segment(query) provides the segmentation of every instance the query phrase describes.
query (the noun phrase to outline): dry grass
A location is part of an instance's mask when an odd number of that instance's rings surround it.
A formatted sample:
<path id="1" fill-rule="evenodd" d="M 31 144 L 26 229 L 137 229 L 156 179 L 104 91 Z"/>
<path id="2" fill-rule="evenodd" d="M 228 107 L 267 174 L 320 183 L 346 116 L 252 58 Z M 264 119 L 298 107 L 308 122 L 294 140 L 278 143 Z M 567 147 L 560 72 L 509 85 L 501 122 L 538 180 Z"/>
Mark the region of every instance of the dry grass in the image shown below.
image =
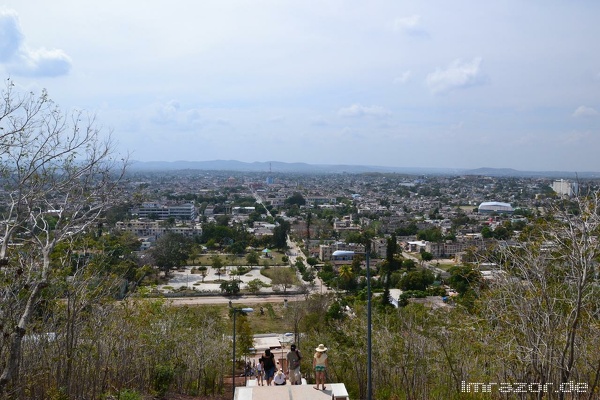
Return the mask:
<path id="1" fill-rule="evenodd" d="M 246 317 L 249 323 L 253 334 L 272 333 L 283 333 L 293 331 L 293 328 L 290 322 L 286 320 L 283 304 L 273 303 L 252 303 L 242 304 L 236 303 L 236 307 L 251 307 L 255 311 L 246 315 Z M 198 305 L 198 307 L 211 307 L 218 310 L 223 319 L 227 324 L 230 331 L 233 327 L 233 323 L 229 315 L 229 306 L 225 304 L 221 305 Z M 262 307 L 265 314 L 261 314 L 260 309 Z"/>

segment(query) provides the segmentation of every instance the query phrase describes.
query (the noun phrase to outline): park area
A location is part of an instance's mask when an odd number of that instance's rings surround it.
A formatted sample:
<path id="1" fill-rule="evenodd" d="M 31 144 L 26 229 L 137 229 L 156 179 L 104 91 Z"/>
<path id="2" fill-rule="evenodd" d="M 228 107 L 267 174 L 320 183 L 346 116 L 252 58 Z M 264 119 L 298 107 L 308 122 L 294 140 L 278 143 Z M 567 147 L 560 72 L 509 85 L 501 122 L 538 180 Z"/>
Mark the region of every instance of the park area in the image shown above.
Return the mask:
<path id="1" fill-rule="evenodd" d="M 190 265 L 178 269 L 169 273 L 164 283 L 157 286 L 157 290 L 163 294 L 177 294 L 183 296 L 192 296 L 200 294 L 228 294 L 251 293 L 258 294 L 262 293 L 285 292 L 292 287 L 301 283 L 295 272 L 288 264 L 287 258 L 283 253 L 269 250 L 256 253 L 261 255 L 255 259 L 251 257 L 217 253 L 200 255 L 190 260 Z"/>

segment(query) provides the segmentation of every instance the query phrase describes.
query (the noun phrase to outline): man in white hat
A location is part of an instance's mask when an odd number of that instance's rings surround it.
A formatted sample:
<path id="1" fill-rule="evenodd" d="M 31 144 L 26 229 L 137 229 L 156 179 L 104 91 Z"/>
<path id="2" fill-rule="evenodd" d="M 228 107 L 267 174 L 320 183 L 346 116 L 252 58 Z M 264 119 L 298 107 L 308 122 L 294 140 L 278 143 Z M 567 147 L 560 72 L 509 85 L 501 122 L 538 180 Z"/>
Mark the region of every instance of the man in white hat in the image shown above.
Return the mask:
<path id="1" fill-rule="evenodd" d="M 273 381 L 274 385 L 285 385 L 286 383 L 286 377 L 282 369 L 279 369 L 277 373 L 276 373 Z"/>

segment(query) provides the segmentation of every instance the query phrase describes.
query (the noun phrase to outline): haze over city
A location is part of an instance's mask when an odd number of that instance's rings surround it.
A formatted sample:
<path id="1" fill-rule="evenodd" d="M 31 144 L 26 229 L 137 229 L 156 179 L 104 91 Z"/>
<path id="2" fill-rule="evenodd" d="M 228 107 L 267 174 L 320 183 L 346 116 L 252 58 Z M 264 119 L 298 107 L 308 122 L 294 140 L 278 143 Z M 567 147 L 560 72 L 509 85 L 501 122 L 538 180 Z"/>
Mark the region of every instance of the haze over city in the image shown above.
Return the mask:
<path id="1" fill-rule="evenodd" d="M 80 109 L 96 114 L 99 126 L 112 133 L 120 149 L 140 161 L 211 160 L 270 161 L 409 167 L 467 168 L 489 167 L 528 170 L 600 171 L 597 151 L 600 147 L 600 55 L 597 51 L 599 2 L 525 1 L 484 2 L 470 1 L 303 1 L 224 1 L 180 2 L 92 0 L 84 2 L 57 0 L 48 5 L 34 0 L 6 0 L 0 11 L 0 69 L 4 78 L 11 78 L 20 90 L 39 92 L 44 88 L 63 110 Z"/>

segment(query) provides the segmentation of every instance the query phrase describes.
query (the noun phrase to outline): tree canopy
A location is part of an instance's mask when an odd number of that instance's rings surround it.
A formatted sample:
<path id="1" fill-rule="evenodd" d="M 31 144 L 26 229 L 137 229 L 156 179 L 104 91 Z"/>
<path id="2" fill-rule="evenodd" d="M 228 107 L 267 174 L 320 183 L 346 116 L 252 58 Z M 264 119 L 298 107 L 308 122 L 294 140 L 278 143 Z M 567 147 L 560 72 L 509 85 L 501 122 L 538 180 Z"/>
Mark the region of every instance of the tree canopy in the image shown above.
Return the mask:
<path id="1" fill-rule="evenodd" d="M 283 203 L 289 206 L 294 205 L 301 206 L 306 204 L 306 201 L 300 192 L 295 192 L 289 197 Z"/>
<path id="2" fill-rule="evenodd" d="M 172 269 L 176 269 L 184 266 L 191 254 L 193 242 L 185 236 L 179 233 L 167 232 L 158 239 L 153 247 L 151 248 L 150 253 L 159 269 L 167 275 Z"/>

